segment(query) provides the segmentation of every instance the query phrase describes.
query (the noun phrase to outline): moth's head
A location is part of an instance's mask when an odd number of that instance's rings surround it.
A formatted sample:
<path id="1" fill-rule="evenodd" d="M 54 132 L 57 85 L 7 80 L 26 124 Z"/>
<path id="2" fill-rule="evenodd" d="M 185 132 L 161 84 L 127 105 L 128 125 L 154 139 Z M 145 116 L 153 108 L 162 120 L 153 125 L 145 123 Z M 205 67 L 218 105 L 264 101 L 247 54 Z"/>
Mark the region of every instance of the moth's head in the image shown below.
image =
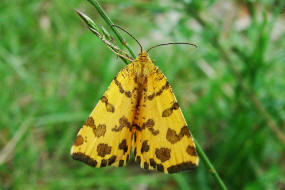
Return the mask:
<path id="1" fill-rule="evenodd" d="M 146 51 L 142 51 L 138 56 L 137 60 L 142 63 L 145 63 L 150 61 L 151 63 L 151 61 L 147 52 Z"/>
<path id="2" fill-rule="evenodd" d="M 148 55 L 149 54 L 145 51 L 141 51 L 143 52 L 139 53 L 139 57 L 147 57 Z"/>

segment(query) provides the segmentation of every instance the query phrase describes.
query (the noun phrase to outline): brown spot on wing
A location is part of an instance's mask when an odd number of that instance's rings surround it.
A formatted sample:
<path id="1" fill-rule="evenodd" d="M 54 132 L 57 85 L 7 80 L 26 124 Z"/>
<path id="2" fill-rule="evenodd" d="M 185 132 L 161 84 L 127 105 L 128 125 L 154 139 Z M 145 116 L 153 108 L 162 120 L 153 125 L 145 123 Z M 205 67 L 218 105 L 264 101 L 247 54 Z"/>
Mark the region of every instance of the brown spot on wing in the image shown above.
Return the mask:
<path id="1" fill-rule="evenodd" d="M 124 117 L 120 118 L 119 122 L 120 126 L 126 127 L 130 128 L 131 125 L 127 118 L 123 116 Z"/>
<path id="2" fill-rule="evenodd" d="M 154 159 L 152 157 L 150 160 L 150 165 L 154 168 L 156 168 L 156 164 L 157 165 Z"/>
<path id="3" fill-rule="evenodd" d="M 147 121 L 143 123 L 141 128 L 137 130 L 141 130 L 147 128 L 153 135 L 157 135 L 159 132 L 159 130 L 156 130 L 152 127 L 154 127 L 155 123 L 153 119 L 148 119 Z"/>
<path id="4" fill-rule="evenodd" d="M 73 152 L 72 157 L 74 160 L 78 160 L 83 162 L 93 167 L 96 167 L 97 165 L 97 161 L 87 155 L 83 154 L 84 153 L 80 153 L 76 152 L 78 153 L 74 153 Z"/>
<path id="5" fill-rule="evenodd" d="M 169 84 L 167 80 L 164 86 L 162 86 L 162 87 L 157 93 L 156 91 L 156 96 L 160 96 L 164 90 L 168 89 L 169 88 Z"/>
<path id="6" fill-rule="evenodd" d="M 166 135 L 166 139 L 173 144 L 179 141 L 180 139 L 179 135 L 177 135 L 175 130 L 168 128 L 167 134 Z"/>
<path id="7" fill-rule="evenodd" d="M 180 136 L 181 139 L 183 136 L 191 137 L 189 130 L 187 126 L 185 126 L 181 128 L 179 136 Z"/>
<path id="8" fill-rule="evenodd" d="M 153 128 L 149 128 L 149 130 L 153 135 L 157 135 L 159 132 L 159 130 L 154 130 Z"/>
<path id="9" fill-rule="evenodd" d="M 95 126 L 94 121 L 95 120 L 91 117 L 89 117 L 85 123 L 84 125 L 91 127 L 94 127 Z"/>
<path id="10" fill-rule="evenodd" d="M 85 125 L 92 128 L 93 130 L 93 132 L 96 138 L 97 136 L 98 138 L 105 135 L 106 131 L 106 125 L 104 124 L 98 124 L 98 126 L 96 126 L 93 118 L 91 117 L 89 117 L 85 123 Z"/>
<path id="11" fill-rule="evenodd" d="M 96 127 L 93 127 L 93 132 L 96 138 L 97 136 L 98 138 L 105 135 L 106 131 L 106 125 L 104 124 L 100 124 Z"/>
<path id="12" fill-rule="evenodd" d="M 155 93 L 152 94 L 148 96 L 148 100 L 151 100 L 155 97 Z"/>
<path id="13" fill-rule="evenodd" d="M 128 127 L 131 131 L 131 124 L 125 116 L 124 116 L 120 118 L 119 121 L 119 128 L 116 124 L 114 128 L 112 128 L 112 131 L 117 132 L 121 131 L 124 127 Z"/>
<path id="14" fill-rule="evenodd" d="M 101 99 L 102 102 L 104 103 L 108 103 L 108 98 L 106 96 L 102 96 Z"/>
<path id="15" fill-rule="evenodd" d="M 109 112 L 114 113 L 115 111 L 115 107 L 111 104 L 108 102 L 108 98 L 106 96 L 102 96 L 101 100 L 105 105 L 107 112 Z"/>
<path id="16" fill-rule="evenodd" d="M 141 153 L 148 152 L 150 147 L 149 148 L 148 141 L 149 140 L 145 140 L 142 144 L 141 151 Z"/>
<path id="17" fill-rule="evenodd" d="M 128 146 L 127 145 L 126 139 L 123 139 L 119 145 L 118 147 L 119 149 L 124 151 L 124 155 L 128 150 Z"/>
<path id="18" fill-rule="evenodd" d="M 149 101 L 150 99 L 150 101 L 154 99 L 155 96 L 160 96 L 163 92 L 165 90 L 169 88 L 169 84 L 167 80 L 166 83 L 156 92 L 154 92 L 146 98 L 148 98 Z"/>
<path id="19" fill-rule="evenodd" d="M 120 82 L 119 80 L 118 82 L 117 75 L 114 79 L 114 83 L 118 86 L 120 93 L 124 94 L 122 93 L 124 93 L 126 97 L 131 98 L 132 94 L 130 91 L 123 90 L 125 89 L 123 88 L 121 83 Z"/>
<path id="20" fill-rule="evenodd" d="M 110 146 L 108 146 L 108 144 L 101 143 L 97 145 L 97 152 L 99 156 L 104 157 L 109 154 L 111 153 L 111 151 L 112 147 Z"/>
<path id="21" fill-rule="evenodd" d="M 142 127 L 143 129 L 146 128 L 152 128 L 155 124 L 154 120 L 152 119 L 148 119 L 147 122 L 143 123 Z"/>
<path id="22" fill-rule="evenodd" d="M 120 93 L 124 93 L 124 90 L 121 84 L 117 79 L 117 75 L 114 79 L 115 84 L 118 86 Z"/>
<path id="23" fill-rule="evenodd" d="M 125 91 L 125 93 L 126 97 L 131 98 L 132 94 L 130 91 Z"/>
<path id="24" fill-rule="evenodd" d="M 157 170 L 163 172 L 164 172 L 164 166 L 161 164 L 157 164 Z"/>
<path id="25" fill-rule="evenodd" d="M 173 103 L 173 105 L 169 108 L 165 109 L 162 113 L 162 117 L 169 117 L 173 112 L 173 110 L 177 110 L 179 107 L 178 103 L 177 102 Z"/>
<path id="26" fill-rule="evenodd" d="M 162 117 L 168 117 L 172 114 L 173 110 L 170 108 L 168 108 L 164 110 L 162 114 Z"/>
<path id="27" fill-rule="evenodd" d="M 179 108 L 179 104 L 176 102 L 175 102 L 172 107 L 174 109 L 172 110 L 177 110 Z"/>
<path id="28" fill-rule="evenodd" d="M 116 156 L 114 155 L 108 159 L 108 163 L 106 164 L 111 165 L 116 161 Z"/>
<path id="29" fill-rule="evenodd" d="M 197 153 L 195 147 L 193 146 L 188 145 L 186 151 L 189 155 L 193 156 L 197 156 Z"/>
<path id="30" fill-rule="evenodd" d="M 156 148 L 155 153 L 156 157 L 160 160 L 162 161 L 160 162 L 164 162 L 170 159 L 170 154 L 171 150 L 167 148 Z"/>
<path id="31" fill-rule="evenodd" d="M 106 103 L 106 108 L 107 112 L 115 113 L 113 112 L 115 112 L 115 108 L 112 104 L 108 103 L 107 105 Z"/>
<path id="32" fill-rule="evenodd" d="M 83 144 L 84 140 L 82 136 L 80 135 L 79 134 L 76 138 L 76 139 L 73 145 L 75 146 L 79 146 Z"/>
<path id="33" fill-rule="evenodd" d="M 183 126 L 185 127 L 182 127 L 179 134 L 177 134 L 175 130 L 168 128 L 166 136 L 166 138 L 170 143 L 174 144 L 181 140 L 184 136 L 190 137 L 191 136 L 190 134 L 187 126 Z"/>
<path id="34" fill-rule="evenodd" d="M 190 169 L 197 166 L 196 165 L 196 164 L 192 162 L 188 161 L 189 162 L 185 162 L 175 165 L 171 166 L 167 168 L 168 173 L 175 173 L 181 171 Z"/>

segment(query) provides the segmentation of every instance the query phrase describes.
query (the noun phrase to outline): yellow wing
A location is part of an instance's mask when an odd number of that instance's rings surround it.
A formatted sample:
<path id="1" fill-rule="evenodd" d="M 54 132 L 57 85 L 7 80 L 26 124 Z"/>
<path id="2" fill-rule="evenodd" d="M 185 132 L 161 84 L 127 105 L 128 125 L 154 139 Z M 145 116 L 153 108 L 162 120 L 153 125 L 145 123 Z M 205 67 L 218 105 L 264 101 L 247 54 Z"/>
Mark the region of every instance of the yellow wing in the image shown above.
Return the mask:
<path id="1" fill-rule="evenodd" d="M 131 128 L 134 115 L 134 107 L 136 100 L 136 94 L 134 93 L 137 84 L 134 81 L 133 73 L 128 70 L 133 67 L 132 63 L 118 73 L 99 102 L 98 103 L 85 123 L 78 133 L 75 141 L 71 149 L 71 154 L 73 159 L 85 162 L 85 163 L 94 167 L 104 167 L 109 165 L 118 166 L 124 166 L 129 158 L 131 149 L 132 139 L 132 133 Z"/>
<path id="2" fill-rule="evenodd" d="M 143 169 L 156 170 L 167 173 L 173 173 L 192 168 L 198 165 L 198 159 L 194 143 L 176 99 L 166 78 L 160 70 L 149 61 L 149 62 L 144 65 L 145 73 L 148 73 L 148 78 L 146 86 L 146 93 L 142 99 L 141 97 L 140 106 L 138 112 L 138 120 L 135 121 L 137 126 L 135 134 L 135 148 L 136 160 Z"/>

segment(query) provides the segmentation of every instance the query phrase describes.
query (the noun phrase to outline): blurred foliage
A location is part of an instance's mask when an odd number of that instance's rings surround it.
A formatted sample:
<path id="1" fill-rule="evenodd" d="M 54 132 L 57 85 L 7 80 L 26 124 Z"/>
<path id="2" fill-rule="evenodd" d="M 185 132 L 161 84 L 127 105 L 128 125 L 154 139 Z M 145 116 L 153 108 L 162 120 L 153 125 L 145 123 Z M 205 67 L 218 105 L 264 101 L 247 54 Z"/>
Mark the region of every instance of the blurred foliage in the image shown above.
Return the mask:
<path id="1" fill-rule="evenodd" d="M 173 41 L 196 42 L 198 49 L 186 46 L 161 47 L 152 51 L 150 55 L 168 78 L 181 106 L 193 134 L 203 147 L 219 173 L 229 188 L 252 190 L 285 188 L 285 163 L 284 146 L 268 126 L 268 118 L 263 117 L 244 92 L 241 84 L 245 84 L 263 106 L 283 134 L 285 130 L 285 27 L 284 5 L 281 0 L 219 1 L 178 0 L 157 1 L 106 0 L 100 2 L 112 20 L 135 35 L 145 48 L 164 42 Z M 0 189 L 147 189 L 219 189 L 202 161 L 197 169 L 173 175 L 167 175 L 159 173 L 149 173 L 139 168 L 132 162 L 125 168 L 109 168 L 95 169 L 71 159 L 69 151 L 77 132 L 115 75 L 125 65 L 104 44 L 89 31 L 75 12 L 74 8 L 81 10 L 95 20 L 97 24 L 104 24 L 101 18 L 87 1 L 1 0 L 0 9 Z M 128 43 L 139 53 L 137 44 L 127 36 Z M 241 73 L 241 78 L 237 78 L 230 65 L 234 66 Z"/>

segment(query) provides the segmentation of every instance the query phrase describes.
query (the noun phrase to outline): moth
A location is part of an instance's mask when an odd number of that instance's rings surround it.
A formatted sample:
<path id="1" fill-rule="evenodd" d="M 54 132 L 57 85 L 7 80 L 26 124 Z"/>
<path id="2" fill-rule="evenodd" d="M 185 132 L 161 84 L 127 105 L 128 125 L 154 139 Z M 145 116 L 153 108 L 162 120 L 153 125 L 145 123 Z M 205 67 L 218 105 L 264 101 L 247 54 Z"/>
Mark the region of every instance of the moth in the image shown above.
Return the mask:
<path id="1" fill-rule="evenodd" d="M 156 65 L 154 65 L 146 51 L 143 51 L 141 46 L 141 52 L 135 60 L 124 68 L 116 75 L 108 88 L 78 133 L 71 150 L 72 159 L 81 161 L 91 166 L 96 167 L 116 166 L 118 167 L 125 166 L 130 157 L 132 149 L 134 151 L 135 159 L 141 168 L 149 170 L 155 170 L 166 173 L 175 173 L 183 170 L 187 170 L 197 166 L 199 161 L 194 142 L 178 103 L 166 78 Z"/>

